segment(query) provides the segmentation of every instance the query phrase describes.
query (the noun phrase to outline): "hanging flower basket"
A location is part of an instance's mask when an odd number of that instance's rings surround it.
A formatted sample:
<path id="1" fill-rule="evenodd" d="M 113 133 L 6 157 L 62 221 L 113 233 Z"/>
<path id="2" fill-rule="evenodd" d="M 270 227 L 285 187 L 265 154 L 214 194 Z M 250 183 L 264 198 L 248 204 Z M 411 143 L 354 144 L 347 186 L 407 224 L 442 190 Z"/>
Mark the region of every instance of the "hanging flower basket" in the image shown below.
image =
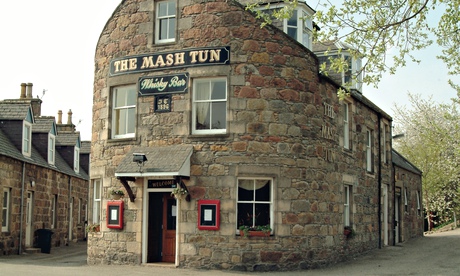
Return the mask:
<path id="1" fill-rule="evenodd" d="M 186 189 L 179 187 L 176 188 L 175 187 L 171 193 L 171 197 L 172 196 L 178 200 L 181 200 L 186 198 L 188 194 L 188 191 Z"/>
<path id="2" fill-rule="evenodd" d="M 112 199 L 114 200 L 118 200 L 122 198 L 124 196 L 124 192 L 121 190 L 117 190 L 113 189 L 115 190 L 111 190 L 110 194 Z"/>

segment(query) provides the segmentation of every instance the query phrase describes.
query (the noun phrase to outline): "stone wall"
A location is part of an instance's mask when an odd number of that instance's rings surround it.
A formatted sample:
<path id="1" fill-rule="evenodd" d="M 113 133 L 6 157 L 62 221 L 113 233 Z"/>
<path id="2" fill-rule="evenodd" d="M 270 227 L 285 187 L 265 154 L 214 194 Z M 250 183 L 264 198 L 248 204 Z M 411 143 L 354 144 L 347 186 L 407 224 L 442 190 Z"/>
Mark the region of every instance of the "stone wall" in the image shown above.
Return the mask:
<path id="1" fill-rule="evenodd" d="M 349 98 L 352 105 L 352 150 L 343 150 L 343 122 L 341 104 L 336 95 L 338 86 L 328 79 L 318 75 L 318 60 L 312 53 L 277 29 L 269 26 L 261 29 L 258 21 L 241 6 L 233 1 L 179 1 L 178 43 L 158 46 L 153 44 L 153 1 L 127 0 L 115 11 L 102 32 L 96 49 L 93 115 L 93 134 L 91 156 L 91 179 L 101 179 L 104 187 L 103 215 L 107 198 L 107 190 L 120 185 L 114 174 L 117 167 L 130 149 L 136 146 L 156 147 L 174 144 L 190 144 L 195 147 L 191 160 L 191 178 L 185 182 L 191 193 L 192 201 L 181 203 L 179 262 L 182 267 L 257 271 L 305 269 L 327 265 L 379 246 L 379 203 L 379 171 L 384 183 L 389 184 L 391 180 L 391 166 L 379 167 L 379 116 L 359 99 Z M 228 134 L 205 136 L 191 135 L 191 93 L 173 95 L 171 113 L 153 113 L 153 97 L 138 97 L 136 135 L 134 139 L 111 140 L 110 88 L 117 85 L 137 83 L 140 73 L 109 77 L 109 62 L 114 58 L 145 53 L 211 46 L 227 46 L 231 48 L 230 65 L 210 66 L 168 70 L 168 74 L 187 71 L 192 78 L 207 76 L 227 76 L 229 85 L 228 102 Z M 88 263 L 140 263 L 142 252 L 142 198 L 144 182 L 139 178 L 134 185 L 136 200 L 133 204 L 125 200 L 126 214 L 124 231 L 107 229 L 103 218 L 101 233 L 89 236 Z M 268 238 L 243 238 L 236 234 L 236 179 L 242 176 L 261 176 L 274 178 L 274 235 Z M 221 203 L 221 227 L 219 231 L 198 231 L 197 226 L 197 199 L 219 199 Z M 345 239 L 343 233 L 343 184 L 353 185 L 352 218 L 357 235 L 352 239 Z M 373 130 L 373 152 L 374 172 L 366 173 L 365 156 L 366 127 Z M 336 116 L 326 116 L 324 102 L 330 105 Z"/>

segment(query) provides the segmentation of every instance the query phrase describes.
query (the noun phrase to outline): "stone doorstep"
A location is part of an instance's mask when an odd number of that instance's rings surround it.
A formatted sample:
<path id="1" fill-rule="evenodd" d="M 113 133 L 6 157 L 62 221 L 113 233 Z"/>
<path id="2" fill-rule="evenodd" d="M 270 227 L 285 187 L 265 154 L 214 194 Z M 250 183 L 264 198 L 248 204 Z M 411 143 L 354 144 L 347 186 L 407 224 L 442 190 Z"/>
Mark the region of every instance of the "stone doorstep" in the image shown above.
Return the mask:
<path id="1" fill-rule="evenodd" d="M 24 253 L 28 254 L 32 254 L 41 253 L 41 248 L 25 248 Z"/>

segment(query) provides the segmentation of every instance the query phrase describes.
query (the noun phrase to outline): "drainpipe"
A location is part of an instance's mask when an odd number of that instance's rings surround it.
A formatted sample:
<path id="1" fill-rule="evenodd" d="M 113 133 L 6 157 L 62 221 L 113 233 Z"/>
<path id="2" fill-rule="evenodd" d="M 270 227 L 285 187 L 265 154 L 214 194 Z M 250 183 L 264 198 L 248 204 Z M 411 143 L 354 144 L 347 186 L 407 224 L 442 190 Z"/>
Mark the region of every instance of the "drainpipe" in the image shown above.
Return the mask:
<path id="1" fill-rule="evenodd" d="M 70 205 L 74 203 L 71 201 L 72 195 L 72 184 L 71 177 L 69 174 L 68 185 L 69 189 L 68 187 L 69 192 L 68 197 L 68 229 L 67 238 L 65 242 L 65 245 L 68 246 L 70 241 L 72 240 L 71 233 L 72 235 L 72 226 L 73 228 L 72 222 L 73 218 L 72 216 L 73 206 Z"/>
<path id="2" fill-rule="evenodd" d="M 25 162 L 22 162 L 22 173 L 21 186 L 22 184 L 21 193 L 20 213 L 20 229 L 19 234 L 20 232 L 19 239 L 19 245 L 18 254 L 19 256 L 22 252 L 22 248 L 23 232 L 23 219 L 24 213 L 23 209 L 24 203 L 24 197 L 25 177 Z"/>
<path id="3" fill-rule="evenodd" d="M 382 204 L 381 199 L 382 194 L 381 193 L 382 174 L 381 153 L 382 155 L 381 148 L 381 125 L 382 117 L 381 113 L 377 113 L 378 117 L 378 140 L 379 138 L 378 145 L 378 200 L 379 204 L 378 205 L 378 228 L 379 232 L 378 239 L 378 248 L 381 249 L 382 247 L 382 226 L 381 217 L 382 219 L 381 212 L 382 211 L 381 204 Z"/>

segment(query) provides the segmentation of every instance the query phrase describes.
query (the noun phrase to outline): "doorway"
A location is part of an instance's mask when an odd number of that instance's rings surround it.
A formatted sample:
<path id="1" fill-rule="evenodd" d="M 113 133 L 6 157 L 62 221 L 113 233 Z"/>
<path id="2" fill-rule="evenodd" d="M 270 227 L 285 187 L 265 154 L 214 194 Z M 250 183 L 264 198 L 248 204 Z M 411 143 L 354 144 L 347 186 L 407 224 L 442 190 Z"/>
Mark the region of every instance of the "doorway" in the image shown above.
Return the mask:
<path id="1" fill-rule="evenodd" d="M 165 193 L 153 192 L 148 192 L 148 212 L 147 235 L 147 263 L 158 262 L 175 263 L 176 247 L 176 224 L 177 210 L 176 201 L 170 194 L 170 192 Z"/>

